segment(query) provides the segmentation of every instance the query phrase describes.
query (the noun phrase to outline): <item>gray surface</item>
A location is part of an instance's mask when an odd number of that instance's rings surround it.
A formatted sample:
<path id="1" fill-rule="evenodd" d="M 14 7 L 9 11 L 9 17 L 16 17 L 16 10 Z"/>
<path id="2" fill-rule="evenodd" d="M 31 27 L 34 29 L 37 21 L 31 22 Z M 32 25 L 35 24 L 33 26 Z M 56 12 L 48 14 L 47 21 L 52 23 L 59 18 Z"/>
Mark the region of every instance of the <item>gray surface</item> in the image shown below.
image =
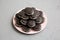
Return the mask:
<path id="1" fill-rule="evenodd" d="M 30 1 L 26 0 L 0 0 L 0 40 L 60 40 L 60 0 L 28 0 Z M 27 6 L 33 6 L 34 7 L 43 9 L 47 14 L 48 18 L 48 23 L 44 31 L 43 31 L 38 34 L 34 35 L 24 35 L 15 31 L 12 26 L 11 23 L 11 19 L 12 17 L 18 10 L 23 8 Z"/>

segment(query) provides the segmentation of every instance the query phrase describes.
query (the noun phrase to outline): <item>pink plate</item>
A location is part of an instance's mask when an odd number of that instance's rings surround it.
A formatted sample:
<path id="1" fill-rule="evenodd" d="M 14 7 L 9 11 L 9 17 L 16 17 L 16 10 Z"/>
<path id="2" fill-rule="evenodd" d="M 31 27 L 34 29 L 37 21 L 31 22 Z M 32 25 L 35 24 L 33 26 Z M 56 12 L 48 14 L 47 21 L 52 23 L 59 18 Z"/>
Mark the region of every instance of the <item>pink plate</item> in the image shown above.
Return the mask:
<path id="1" fill-rule="evenodd" d="M 14 14 L 13 20 L 13 24 L 16 29 L 20 32 L 24 33 L 25 34 L 34 34 L 38 33 L 43 30 L 46 26 L 47 22 L 47 17 L 44 11 L 42 10 L 41 10 L 43 13 L 43 17 L 45 18 L 44 23 L 41 24 L 41 29 L 42 30 L 38 31 L 29 30 L 29 32 L 24 32 L 21 27 L 18 27 L 14 24 L 16 24 L 15 17 L 15 16 Z M 22 10 L 20 10 L 16 13 L 18 13 Z M 37 10 L 39 10 L 38 8 Z"/>

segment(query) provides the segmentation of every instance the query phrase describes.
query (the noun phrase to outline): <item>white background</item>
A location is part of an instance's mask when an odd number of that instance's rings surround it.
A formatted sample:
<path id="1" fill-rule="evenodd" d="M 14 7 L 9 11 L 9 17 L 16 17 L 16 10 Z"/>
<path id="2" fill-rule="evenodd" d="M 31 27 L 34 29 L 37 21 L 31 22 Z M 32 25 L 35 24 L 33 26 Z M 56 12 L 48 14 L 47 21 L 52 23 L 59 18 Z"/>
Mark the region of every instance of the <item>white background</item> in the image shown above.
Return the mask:
<path id="1" fill-rule="evenodd" d="M 0 0 L 0 40 L 60 40 L 60 0 Z M 28 7 L 28 6 L 35 7 L 41 9 L 42 9 L 46 12 L 48 19 L 48 23 L 45 29 L 43 29 L 45 30 L 35 35 L 25 35 L 20 33 L 16 31 L 15 30 L 12 25 L 11 22 L 13 15 L 19 10 L 23 8 Z"/>

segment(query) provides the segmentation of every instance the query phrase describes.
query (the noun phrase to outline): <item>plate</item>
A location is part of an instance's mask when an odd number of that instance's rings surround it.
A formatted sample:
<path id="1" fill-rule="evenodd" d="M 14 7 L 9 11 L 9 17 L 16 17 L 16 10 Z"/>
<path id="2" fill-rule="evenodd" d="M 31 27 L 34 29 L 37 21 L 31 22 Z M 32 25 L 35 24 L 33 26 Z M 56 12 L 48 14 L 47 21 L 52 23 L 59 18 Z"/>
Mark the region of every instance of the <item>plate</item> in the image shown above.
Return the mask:
<path id="1" fill-rule="evenodd" d="M 47 18 L 46 14 L 42 9 L 41 11 L 43 12 L 43 17 L 45 18 L 44 23 L 41 24 L 41 29 L 42 30 L 38 31 L 29 30 L 29 32 L 24 32 L 21 27 L 18 27 L 14 24 L 16 24 L 15 17 L 16 13 L 13 17 L 13 24 L 14 28 L 15 28 L 20 32 L 26 34 L 35 34 L 41 32 L 46 26 L 47 22 Z M 15 12 L 18 13 L 22 10 L 17 11 L 19 12 Z M 38 10 L 40 10 L 40 9 L 35 8 Z"/>

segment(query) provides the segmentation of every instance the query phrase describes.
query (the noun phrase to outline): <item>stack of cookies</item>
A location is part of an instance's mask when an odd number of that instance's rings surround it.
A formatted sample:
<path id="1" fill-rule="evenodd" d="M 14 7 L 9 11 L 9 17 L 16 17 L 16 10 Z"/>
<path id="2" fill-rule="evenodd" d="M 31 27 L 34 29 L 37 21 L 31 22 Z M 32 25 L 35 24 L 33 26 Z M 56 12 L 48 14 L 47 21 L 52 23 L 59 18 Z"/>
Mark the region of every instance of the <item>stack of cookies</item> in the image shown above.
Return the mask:
<path id="1" fill-rule="evenodd" d="M 26 7 L 26 8 L 22 10 L 18 13 L 15 15 L 16 20 L 16 24 L 19 25 L 21 25 L 23 31 L 25 32 L 29 32 L 30 28 L 31 29 L 34 31 L 39 31 L 41 29 L 41 25 L 44 21 L 43 12 L 35 9 L 34 7 Z"/>

